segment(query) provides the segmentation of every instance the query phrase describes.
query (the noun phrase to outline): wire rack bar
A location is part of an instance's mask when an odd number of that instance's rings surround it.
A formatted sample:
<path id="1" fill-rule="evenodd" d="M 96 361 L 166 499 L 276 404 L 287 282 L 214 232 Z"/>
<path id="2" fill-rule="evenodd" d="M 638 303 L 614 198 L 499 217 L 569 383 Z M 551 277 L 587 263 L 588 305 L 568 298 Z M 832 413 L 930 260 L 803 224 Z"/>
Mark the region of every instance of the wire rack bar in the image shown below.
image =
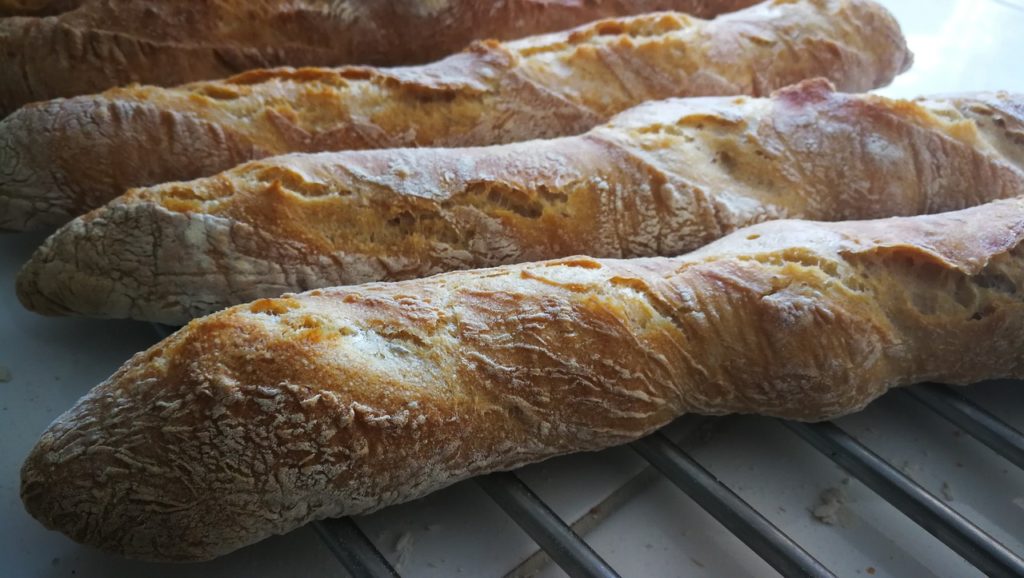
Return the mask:
<path id="1" fill-rule="evenodd" d="M 648 461 L 769 564 L 785 576 L 799 576 L 830 577 L 835 575 L 740 497 L 718 480 L 715 476 L 682 450 L 660 431 L 632 444 L 633 449 Z"/>
<path id="2" fill-rule="evenodd" d="M 617 578 L 618 574 L 578 535 L 555 514 L 533 491 L 514 474 L 505 472 L 481 477 L 476 480 L 485 492 L 571 577 L 602 578 Z"/>
<path id="3" fill-rule="evenodd" d="M 315 522 L 311 525 L 325 544 L 338 560 L 353 577 L 364 578 L 398 578 L 399 574 L 396 571 L 360 528 L 348 517 L 344 518 L 330 519 Z"/>
<path id="4" fill-rule="evenodd" d="M 987 575 L 1004 576 L 1024 576 L 1024 561 L 992 537 L 941 501 L 837 426 L 831 423 L 811 424 L 783 421 L 784 425 L 858 479 L 927 531 L 959 554 Z"/>
<path id="5" fill-rule="evenodd" d="M 969 434 L 1018 467 L 1024 469 L 1024 434 L 1017 430 L 950 387 L 945 385 L 930 385 L 907 388 L 903 392 L 923 404 Z"/>

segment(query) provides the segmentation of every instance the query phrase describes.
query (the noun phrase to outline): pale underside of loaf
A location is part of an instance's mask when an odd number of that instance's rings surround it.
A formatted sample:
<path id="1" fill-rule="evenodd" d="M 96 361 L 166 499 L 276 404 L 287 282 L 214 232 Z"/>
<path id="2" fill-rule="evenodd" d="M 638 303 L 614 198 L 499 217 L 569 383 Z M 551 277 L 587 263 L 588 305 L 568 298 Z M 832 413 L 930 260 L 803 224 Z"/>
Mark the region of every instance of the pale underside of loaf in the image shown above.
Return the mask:
<path id="1" fill-rule="evenodd" d="M 600 449 L 640 437 L 682 414 L 755 413 L 804 420 L 831 419 L 860 409 L 891 387 L 927 380 L 962 384 L 995 377 L 1024 377 L 1024 201 L 1018 198 L 942 215 L 830 224 L 797 220 L 756 224 L 684 257 L 602 261 L 584 257 L 440 275 L 426 279 L 322 290 L 244 305 L 198 320 L 133 359 L 49 427 L 23 468 L 22 498 L 33 516 L 77 540 L 132 557 L 167 560 L 207 559 L 318 518 L 360 513 L 415 498 L 464 478 L 572 452 Z"/>
<path id="2" fill-rule="evenodd" d="M 601 21 L 572 30 L 507 43 L 479 42 L 463 52 L 426 66 L 383 69 L 366 67 L 282 69 L 249 72 L 227 80 L 196 83 L 176 88 L 131 86 L 96 95 L 39 103 L 22 109 L 0 122 L 0 228 L 25 229 L 52 227 L 96 207 L 132 187 L 207 176 L 249 160 L 275 154 L 411 146 L 477 146 L 578 134 L 643 101 L 677 96 L 760 95 L 810 77 L 827 77 L 843 90 L 861 91 L 885 85 L 910 65 L 911 57 L 897 23 L 884 9 L 869 0 L 798 0 L 791 2 L 770 2 L 707 22 L 676 13 L 660 13 Z"/>
<path id="3" fill-rule="evenodd" d="M 412 149 L 285 156 L 251 163 L 212 178 L 135 190 L 97 211 L 71 222 L 46 241 L 19 275 L 18 294 L 27 307 L 43 313 L 137 318 L 177 324 L 236 303 L 319 287 L 421 277 L 442 272 L 582 254 L 615 258 L 679 255 L 747 225 L 776 218 L 859 219 L 949 211 L 1024 193 L 1024 110 L 1020 96 L 1002 93 L 908 101 L 834 93 L 824 81 L 812 81 L 780 92 L 771 99 L 731 98 L 683 99 L 646 104 L 582 136 L 474 149 Z"/>
<path id="4" fill-rule="evenodd" d="M 0 48 L 7 58 L 0 64 L 0 116 L 28 102 L 92 93 L 132 82 L 166 86 L 225 76 L 256 67 L 361 64 L 389 65 L 418 63 L 440 58 L 465 47 L 471 40 L 485 38 L 509 39 L 567 28 L 595 19 L 661 10 L 676 10 L 705 17 L 750 6 L 755 0 L 638 0 L 583 2 L 536 0 L 434 0 L 426 3 L 420 0 L 221 0 L 201 2 L 186 0 L 5 0 L 0 1 Z"/>

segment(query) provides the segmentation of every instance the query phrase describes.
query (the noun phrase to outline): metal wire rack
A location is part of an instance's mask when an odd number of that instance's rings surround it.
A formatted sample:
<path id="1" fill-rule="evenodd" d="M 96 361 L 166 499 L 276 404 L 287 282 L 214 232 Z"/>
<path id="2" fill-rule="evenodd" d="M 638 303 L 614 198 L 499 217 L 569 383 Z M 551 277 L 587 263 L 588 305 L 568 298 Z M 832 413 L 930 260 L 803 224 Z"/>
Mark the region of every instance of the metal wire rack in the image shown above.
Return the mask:
<path id="1" fill-rule="evenodd" d="M 1024 559 L 923 488 L 893 464 L 888 463 L 834 423 L 809 424 L 781 421 L 789 430 L 851 474 L 985 574 L 992 576 L 1024 576 Z M 656 433 L 630 445 L 641 456 L 784 576 L 835 576 L 832 572 L 662 433 Z M 513 473 L 500 473 L 479 478 L 476 483 L 571 577 L 617 577 L 617 572 Z M 1024 465 L 1024 435 L 946 385 L 920 385 L 900 392 L 939 414 L 1018 467 Z M 318 532 L 352 576 L 399 576 L 395 570 L 350 519 L 315 522 Z"/>
<path id="2" fill-rule="evenodd" d="M 1024 576 L 1024 559 L 925 489 L 893 464 L 887 462 L 837 425 L 830 422 L 811 424 L 778 420 L 791 432 L 852 475 L 987 576 Z M 782 575 L 823 577 L 836 575 L 718 479 L 665 434 L 657 432 L 630 445 L 632 449 Z M 567 575 L 574 577 L 614 578 L 620 575 L 513 472 L 501 472 L 477 478 L 476 483 L 508 514 Z M 1024 434 L 951 388 L 940 384 L 922 384 L 895 393 L 912 399 L 954 424 L 1018 468 L 1024 468 Z M 313 528 L 340 563 L 354 577 L 396 577 L 400 575 L 350 517 L 313 522 Z M 155 326 L 161 336 L 169 335 L 169 327 Z M 696 422 L 704 418 L 696 416 L 680 418 Z"/>

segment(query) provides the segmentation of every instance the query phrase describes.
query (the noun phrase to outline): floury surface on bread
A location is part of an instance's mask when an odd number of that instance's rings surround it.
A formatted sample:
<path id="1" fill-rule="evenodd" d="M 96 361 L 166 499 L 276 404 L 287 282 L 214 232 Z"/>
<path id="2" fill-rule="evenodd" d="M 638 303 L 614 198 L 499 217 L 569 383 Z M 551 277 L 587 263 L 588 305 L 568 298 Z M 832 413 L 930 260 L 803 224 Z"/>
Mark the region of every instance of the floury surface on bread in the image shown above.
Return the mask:
<path id="1" fill-rule="evenodd" d="M 897 23 L 885 9 L 869 0 L 795 0 L 769 2 L 707 22 L 676 13 L 658 13 L 602 21 L 567 31 L 507 43 L 481 42 L 460 53 L 426 66 L 383 69 L 364 67 L 257 70 L 222 81 L 203 82 L 170 89 L 147 86 L 122 87 L 101 94 L 33 104 L 0 121 L 0 229 L 51 228 L 96 207 L 134 187 L 208 176 L 248 160 L 286 153 L 421 146 L 478 146 L 578 134 L 643 101 L 679 96 L 763 94 L 810 77 L 827 77 L 841 89 L 856 92 L 883 86 L 910 65 L 911 57 Z"/>
<path id="2" fill-rule="evenodd" d="M 243 305 L 197 320 L 129 362 L 49 426 L 22 469 L 22 499 L 33 517 L 79 541 L 127 556 L 160 560 L 208 559 L 319 518 L 361 513 L 416 498 L 470 476 L 516 467 L 560 454 L 604 448 L 639 438 L 683 414 L 754 413 L 803 420 L 830 419 L 857 411 L 892 387 L 927 381 L 965 384 L 998 377 L 1024 378 L 1024 199 L 1016 198 L 940 215 L 835 223 L 775 221 L 744 229 L 684 257 L 608 261 L 582 257 L 441 275 L 425 279 L 321 290 Z"/>
<path id="3" fill-rule="evenodd" d="M 748 224 L 779 218 L 842 220 L 942 212 L 1024 193 L 1024 107 L 1020 95 L 980 94 L 909 101 L 834 93 L 825 81 L 811 81 L 782 91 L 769 99 L 735 98 L 682 99 L 645 104 L 582 136 L 472 149 L 412 149 L 287 156 L 250 163 L 213 178 L 136 190 L 64 227 L 45 242 L 18 276 L 18 296 L 27 307 L 43 313 L 135 318 L 177 324 L 237 303 L 320 287 L 421 277 L 437 273 L 582 254 L 616 258 L 681 255 Z"/>
<path id="4" fill-rule="evenodd" d="M 134 82 L 165 86 L 225 76 L 252 68 L 282 65 L 412 64 L 442 57 L 464 48 L 471 40 L 486 38 L 509 39 L 563 29 L 600 18 L 670 9 L 705 17 L 750 6 L 753 0 L 473 0 L 0 0 L 0 54 L 0 115 L 28 102 L 91 93 Z"/>

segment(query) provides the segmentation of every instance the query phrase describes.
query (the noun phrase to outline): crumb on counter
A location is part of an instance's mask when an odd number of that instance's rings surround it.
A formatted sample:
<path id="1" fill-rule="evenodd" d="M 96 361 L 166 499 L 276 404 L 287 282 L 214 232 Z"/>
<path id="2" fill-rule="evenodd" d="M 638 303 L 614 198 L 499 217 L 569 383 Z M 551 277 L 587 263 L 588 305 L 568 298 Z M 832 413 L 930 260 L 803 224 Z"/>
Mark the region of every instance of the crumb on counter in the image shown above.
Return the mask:
<path id="1" fill-rule="evenodd" d="M 953 493 L 950 485 L 947 481 L 943 481 L 941 488 L 941 492 L 943 497 L 946 501 L 950 502 L 954 500 Z"/>
<path id="2" fill-rule="evenodd" d="M 393 550 L 395 554 L 396 564 L 395 563 L 396 569 L 403 567 L 407 563 L 414 541 L 414 536 L 409 532 L 403 532 L 396 539 L 393 546 Z"/>
<path id="3" fill-rule="evenodd" d="M 843 489 L 839 487 L 830 487 L 822 491 L 819 497 L 819 503 L 811 509 L 812 515 L 819 521 L 828 525 L 836 525 L 841 523 L 841 511 L 846 502 L 847 498 Z"/>

